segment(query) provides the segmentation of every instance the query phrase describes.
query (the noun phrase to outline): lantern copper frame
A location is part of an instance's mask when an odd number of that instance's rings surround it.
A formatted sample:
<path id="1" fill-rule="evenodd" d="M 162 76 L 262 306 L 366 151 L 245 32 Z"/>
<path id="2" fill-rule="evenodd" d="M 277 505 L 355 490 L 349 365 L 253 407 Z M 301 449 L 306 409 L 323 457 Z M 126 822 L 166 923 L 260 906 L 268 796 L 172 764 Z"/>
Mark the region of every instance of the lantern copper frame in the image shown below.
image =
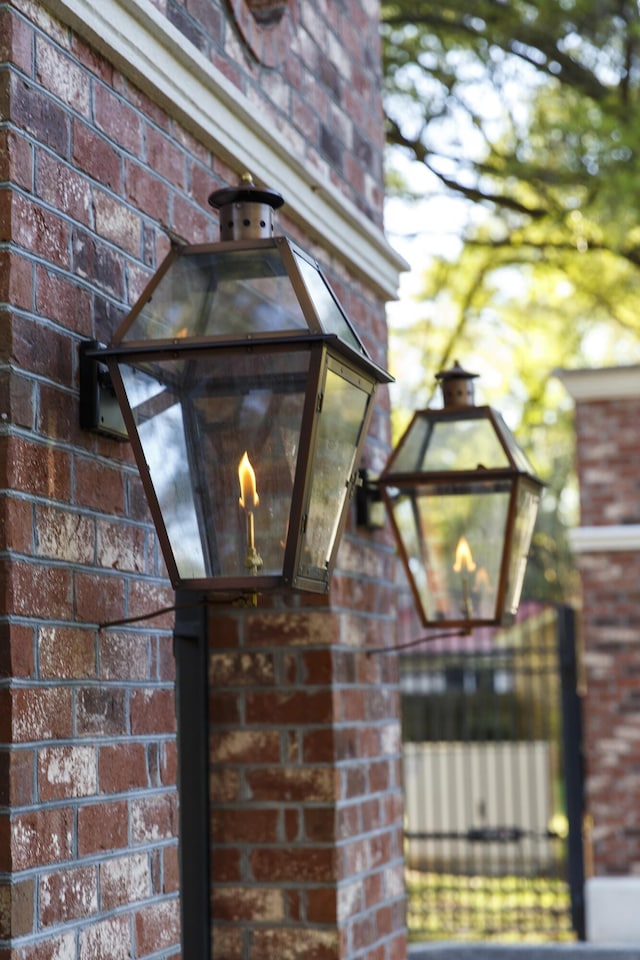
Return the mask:
<path id="1" fill-rule="evenodd" d="M 173 588 L 237 595 L 296 590 L 327 592 L 345 522 L 378 385 L 393 379 L 372 360 L 316 261 L 286 237 L 274 235 L 273 211 L 284 201 L 274 190 L 258 189 L 247 176 L 239 187 L 216 190 L 209 202 L 220 211 L 220 242 L 174 247 L 108 345 L 84 344 L 81 351 L 81 424 L 115 435 L 123 433 L 110 399 L 114 391 L 139 472 Z M 243 453 L 249 450 L 253 486 L 238 472 Z"/>
<path id="2" fill-rule="evenodd" d="M 417 411 L 375 484 L 388 512 L 399 551 L 422 624 L 429 629 L 458 628 L 467 633 L 476 627 L 506 625 L 514 620 L 519 603 L 531 540 L 543 485 L 499 413 L 488 406 L 475 406 L 472 382 L 476 375 L 463 370 L 457 362 L 452 369 L 436 375 L 443 389 L 444 407 Z"/>

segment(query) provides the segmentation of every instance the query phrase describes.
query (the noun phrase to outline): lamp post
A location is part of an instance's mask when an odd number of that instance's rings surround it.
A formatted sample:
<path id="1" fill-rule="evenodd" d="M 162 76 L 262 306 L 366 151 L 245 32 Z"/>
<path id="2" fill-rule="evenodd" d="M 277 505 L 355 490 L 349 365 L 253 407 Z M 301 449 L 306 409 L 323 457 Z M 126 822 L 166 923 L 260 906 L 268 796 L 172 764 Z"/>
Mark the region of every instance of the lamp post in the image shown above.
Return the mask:
<path id="1" fill-rule="evenodd" d="M 274 235 L 274 212 L 284 201 L 277 192 L 257 188 L 247 174 L 240 185 L 213 192 L 209 202 L 219 211 L 221 238 L 216 244 L 174 247 L 108 345 L 85 344 L 81 369 L 81 418 L 84 425 L 99 428 L 97 364 L 108 369 L 174 588 L 235 595 L 294 590 L 327 592 L 378 384 L 392 378 L 372 361 L 315 260 L 283 236 Z"/>
<path id="2" fill-rule="evenodd" d="M 458 627 L 468 631 L 475 627 L 510 623 L 517 613 L 542 485 L 500 414 L 489 407 L 474 405 L 473 375 L 458 365 L 437 375 L 443 391 L 443 408 L 417 411 L 379 478 L 379 489 L 390 516 L 398 547 L 423 625 L 427 627 Z"/>

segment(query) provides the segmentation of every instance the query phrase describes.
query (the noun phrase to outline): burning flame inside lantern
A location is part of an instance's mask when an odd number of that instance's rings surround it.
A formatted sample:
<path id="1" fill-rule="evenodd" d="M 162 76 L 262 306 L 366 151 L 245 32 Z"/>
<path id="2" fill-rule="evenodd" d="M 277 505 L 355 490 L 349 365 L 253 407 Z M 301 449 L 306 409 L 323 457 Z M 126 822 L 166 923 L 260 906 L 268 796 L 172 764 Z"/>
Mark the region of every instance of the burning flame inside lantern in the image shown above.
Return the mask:
<path id="1" fill-rule="evenodd" d="M 256 477 L 255 472 L 249 460 L 246 450 L 241 459 L 238 467 L 238 471 L 241 493 L 239 500 L 239 505 L 245 509 L 249 510 L 259 504 L 259 499 L 256 487 Z M 249 499 L 253 502 L 249 505 Z"/>
<path id="2" fill-rule="evenodd" d="M 473 572 L 476 568 L 468 542 L 464 536 L 460 536 L 455 553 L 455 560 L 453 570 L 458 573 L 464 570 L 468 572 Z"/>
<path id="3" fill-rule="evenodd" d="M 247 452 L 245 451 L 238 466 L 238 471 L 241 493 L 239 504 L 246 512 L 246 527 L 247 549 L 244 566 L 255 574 L 262 565 L 262 560 L 255 546 L 255 529 L 253 509 L 259 504 L 259 498 L 257 493 L 255 472 L 249 460 Z"/>
<path id="4" fill-rule="evenodd" d="M 461 536 L 458 542 L 455 553 L 455 561 L 453 567 L 454 572 L 461 573 L 462 589 L 462 612 L 466 619 L 471 619 L 472 613 L 472 607 L 467 574 L 474 571 L 476 568 L 468 542 L 464 536 Z"/>

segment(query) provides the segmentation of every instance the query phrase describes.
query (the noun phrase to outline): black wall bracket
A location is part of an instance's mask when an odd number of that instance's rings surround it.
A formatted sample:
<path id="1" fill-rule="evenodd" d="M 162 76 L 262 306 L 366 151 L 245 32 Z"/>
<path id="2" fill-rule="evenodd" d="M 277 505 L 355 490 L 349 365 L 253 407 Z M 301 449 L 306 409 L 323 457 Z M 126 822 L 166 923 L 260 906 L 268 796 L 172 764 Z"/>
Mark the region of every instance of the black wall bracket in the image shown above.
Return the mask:
<path id="1" fill-rule="evenodd" d="M 108 368 L 105 363 L 99 360 L 98 352 L 104 345 L 96 341 L 85 341 L 80 344 L 80 426 L 111 438 L 123 441 L 129 439 Z"/>

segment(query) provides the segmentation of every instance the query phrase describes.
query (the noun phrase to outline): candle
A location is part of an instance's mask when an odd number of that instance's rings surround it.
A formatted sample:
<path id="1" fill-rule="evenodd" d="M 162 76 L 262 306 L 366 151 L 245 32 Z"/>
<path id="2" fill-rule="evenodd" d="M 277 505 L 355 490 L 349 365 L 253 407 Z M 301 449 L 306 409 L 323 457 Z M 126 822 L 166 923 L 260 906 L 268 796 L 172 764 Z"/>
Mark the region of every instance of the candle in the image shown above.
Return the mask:
<path id="1" fill-rule="evenodd" d="M 475 571 L 476 567 L 468 542 L 464 536 L 460 536 L 455 553 L 455 561 L 453 567 L 454 572 L 461 574 L 463 597 L 463 612 L 466 618 L 470 619 L 472 614 L 471 601 L 469 591 L 468 573 Z"/>
<path id="2" fill-rule="evenodd" d="M 262 561 L 255 547 L 255 527 L 253 510 L 259 503 L 256 485 L 256 474 L 249 460 L 247 451 L 245 451 L 238 465 L 238 471 L 241 494 L 239 500 L 240 506 L 246 511 L 247 531 L 247 555 L 244 564 L 255 572 L 262 565 Z"/>

